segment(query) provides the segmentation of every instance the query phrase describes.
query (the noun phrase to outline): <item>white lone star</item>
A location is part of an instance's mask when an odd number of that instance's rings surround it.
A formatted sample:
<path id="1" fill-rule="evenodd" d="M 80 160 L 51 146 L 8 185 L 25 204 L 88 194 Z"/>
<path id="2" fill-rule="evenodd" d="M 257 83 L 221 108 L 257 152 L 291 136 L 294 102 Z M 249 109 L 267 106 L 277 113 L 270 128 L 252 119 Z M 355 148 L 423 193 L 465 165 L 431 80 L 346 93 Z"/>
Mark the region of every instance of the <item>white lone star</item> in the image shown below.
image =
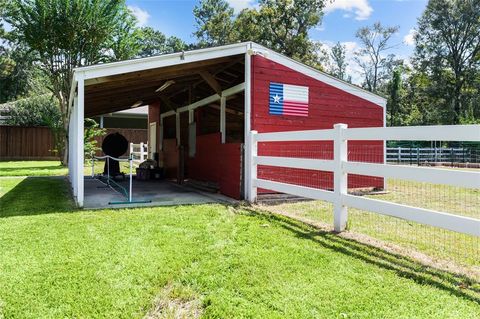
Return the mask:
<path id="1" fill-rule="evenodd" d="M 280 100 L 281 98 L 277 93 L 274 97 L 273 95 L 274 103 L 280 103 Z"/>

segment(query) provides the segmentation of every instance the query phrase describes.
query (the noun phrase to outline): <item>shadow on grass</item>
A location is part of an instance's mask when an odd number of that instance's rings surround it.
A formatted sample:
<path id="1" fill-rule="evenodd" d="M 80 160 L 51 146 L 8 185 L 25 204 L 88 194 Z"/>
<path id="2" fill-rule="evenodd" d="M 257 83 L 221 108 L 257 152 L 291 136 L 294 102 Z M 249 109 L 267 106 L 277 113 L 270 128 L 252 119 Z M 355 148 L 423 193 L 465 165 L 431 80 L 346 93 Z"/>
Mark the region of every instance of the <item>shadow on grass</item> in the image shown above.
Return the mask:
<path id="1" fill-rule="evenodd" d="M 7 191 L 0 199 L 0 218 L 16 216 L 38 215 L 42 214 L 71 212 L 75 207 L 71 197 L 69 187 L 65 178 L 59 177 L 27 177 L 18 183 L 18 179 L 14 178 L 1 180 L 2 185 Z"/>
<path id="2" fill-rule="evenodd" d="M 249 214 L 256 217 L 261 217 L 271 222 L 274 222 L 284 228 L 292 232 L 298 237 L 303 239 L 312 241 L 326 248 L 339 253 L 345 254 L 362 261 L 390 271 L 394 271 L 398 276 L 410 279 L 421 285 L 429 285 L 447 291 L 453 295 L 467 299 L 480 304 L 480 283 L 471 278 L 420 264 L 420 263 L 410 258 L 383 250 L 379 248 L 350 239 L 346 239 L 339 236 L 333 232 L 319 230 L 313 227 L 296 220 L 283 216 L 277 215 L 267 212 L 259 212 L 251 209 L 247 209 Z"/>

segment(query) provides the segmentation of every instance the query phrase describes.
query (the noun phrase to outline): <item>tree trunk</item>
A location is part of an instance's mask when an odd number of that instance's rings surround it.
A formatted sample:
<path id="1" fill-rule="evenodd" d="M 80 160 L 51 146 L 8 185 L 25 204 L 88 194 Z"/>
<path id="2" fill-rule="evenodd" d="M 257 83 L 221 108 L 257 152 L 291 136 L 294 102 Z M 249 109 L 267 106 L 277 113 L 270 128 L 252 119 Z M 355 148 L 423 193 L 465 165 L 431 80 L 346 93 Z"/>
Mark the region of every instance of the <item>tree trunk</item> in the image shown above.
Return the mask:
<path id="1" fill-rule="evenodd" d="M 453 106 L 454 116 L 453 120 L 453 124 L 458 124 L 460 123 L 461 111 L 461 94 L 462 84 L 460 83 L 456 83 L 455 88 L 455 93 Z"/>

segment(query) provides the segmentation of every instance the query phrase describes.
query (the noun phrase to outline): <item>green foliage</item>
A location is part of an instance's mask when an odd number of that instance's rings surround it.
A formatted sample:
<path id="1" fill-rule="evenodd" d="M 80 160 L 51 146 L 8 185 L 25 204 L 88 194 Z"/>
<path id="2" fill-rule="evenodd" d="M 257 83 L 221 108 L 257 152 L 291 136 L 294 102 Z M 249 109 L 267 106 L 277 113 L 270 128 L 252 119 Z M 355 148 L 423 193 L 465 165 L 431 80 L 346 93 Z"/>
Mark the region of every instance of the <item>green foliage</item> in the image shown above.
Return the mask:
<path id="1" fill-rule="evenodd" d="M 223 0 L 202 0 L 199 5 L 195 7 L 194 14 L 197 25 L 197 30 L 194 34 L 199 40 L 199 45 L 203 47 L 245 41 L 254 41 L 293 58 L 321 69 L 322 58 L 318 53 L 320 45 L 309 38 L 308 32 L 321 22 L 323 8 L 325 4 L 325 0 L 260 0 L 258 8 L 245 9 L 236 16 L 227 2 Z"/>
<path id="2" fill-rule="evenodd" d="M 61 127 L 61 116 L 57 100 L 50 94 L 46 94 L 42 95 L 29 97 L 17 100 L 17 101 L 4 104 L 9 111 L 8 113 L 9 117 L 7 120 L 7 125 L 26 126 L 46 126 L 52 128 Z"/>
<path id="3" fill-rule="evenodd" d="M 136 51 L 131 46 L 131 41 L 125 39 L 129 34 L 132 22 L 126 12 L 124 0 L 72 0 L 68 1 L 60 0 L 11 0 L 7 10 L 6 20 L 11 24 L 16 36 L 17 43 L 24 43 L 29 49 L 36 53 L 36 61 L 49 78 L 48 87 L 59 102 L 62 118 L 64 135 L 67 130 L 71 110 L 68 101 L 74 68 L 104 61 L 112 60 L 112 52 L 124 58 L 129 54 Z M 113 42 L 117 43 L 116 52 L 110 47 Z M 60 140 L 66 141 L 66 136 Z M 60 149 L 66 150 L 66 145 Z"/>
<path id="4" fill-rule="evenodd" d="M 193 33 L 199 41 L 198 45 L 201 47 L 214 46 L 228 44 L 236 41 L 233 29 L 233 24 L 234 10 L 230 6 L 226 0 L 202 0 L 193 10 L 194 17 L 197 25 L 197 30 Z"/>
<path id="5" fill-rule="evenodd" d="M 338 42 L 331 48 L 329 57 L 331 61 L 331 63 L 329 68 L 329 72 L 336 77 L 347 82 L 351 82 L 351 76 L 347 75 L 346 69 L 348 65 L 346 58 L 346 46 L 341 44 L 342 43 Z"/>
<path id="6" fill-rule="evenodd" d="M 416 38 L 416 51 L 414 61 L 415 68 L 429 75 L 430 80 L 429 97 L 441 111 L 440 122 L 444 124 L 457 124 L 463 121 L 474 121 L 480 117 L 480 102 L 478 97 L 480 93 L 480 0 L 430 0 L 425 11 L 419 20 Z"/>
<path id="7" fill-rule="evenodd" d="M 144 27 L 139 30 L 140 32 L 140 40 L 141 46 L 140 51 L 138 54 L 139 57 L 145 57 L 162 54 L 169 53 L 179 52 L 187 48 L 187 44 L 179 38 L 172 36 L 167 38 L 163 33 L 150 27 Z"/>
<path id="8" fill-rule="evenodd" d="M 100 149 L 97 145 L 97 141 L 95 138 L 99 136 L 105 135 L 106 131 L 105 129 L 99 127 L 98 123 L 94 120 L 89 118 L 85 118 L 84 123 L 84 152 L 85 156 L 89 156 L 90 157 L 94 155 Z"/>
<path id="9" fill-rule="evenodd" d="M 389 84 L 389 95 L 387 103 L 387 116 L 389 119 L 390 126 L 397 126 L 399 125 L 397 117 L 400 111 L 400 106 L 402 95 L 402 85 L 401 72 L 401 68 L 398 68 L 393 71 L 393 76 Z"/>
<path id="10" fill-rule="evenodd" d="M 356 32 L 356 36 L 359 40 L 363 48 L 357 52 L 355 59 L 358 64 L 363 70 L 364 80 L 363 86 L 371 92 L 378 93 L 380 87 L 389 77 L 396 62 L 393 54 L 387 54 L 387 51 L 393 47 L 389 42 L 392 36 L 399 30 L 398 26 L 389 27 L 383 26 L 379 21 L 370 26 L 362 27 Z"/>
<path id="11" fill-rule="evenodd" d="M 107 42 L 106 51 L 111 50 L 111 56 L 109 56 L 109 60 L 113 61 L 122 60 L 126 60 L 136 56 L 139 54 L 142 48 L 142 35 L 140 29 L 136 27 L 137 21 L 128 8 L 124 6 L 120 10 L 120 16 L 116 26 L 113 30 L 111 39 Z"/>

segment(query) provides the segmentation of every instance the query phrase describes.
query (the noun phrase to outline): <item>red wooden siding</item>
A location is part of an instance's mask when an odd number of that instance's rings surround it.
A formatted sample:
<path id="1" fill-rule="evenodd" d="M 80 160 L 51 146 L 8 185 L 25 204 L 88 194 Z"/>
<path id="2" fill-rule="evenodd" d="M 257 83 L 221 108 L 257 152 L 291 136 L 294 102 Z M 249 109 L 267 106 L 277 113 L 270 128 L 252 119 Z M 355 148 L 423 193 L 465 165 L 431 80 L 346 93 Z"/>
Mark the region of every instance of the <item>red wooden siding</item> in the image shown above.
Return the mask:
<path id="1" fill-rule="evenodd" d="M 335 123 L 344 123 L 351 127 L 374 127 L 383 126 L 383 108 L 373 103 L 353 95 L 260 56 L 252 56 L 252 115 L 251 128 L 259 133 L 316 129 L 331 129 Z M 305 86 L 309 86 L 309 117 L 269 115 L 269 82 L 274 82 Z M 312 187 L 329 189 L 333 187 L 333 173 L 308 170 L 279 168 L 260 166 L 257 177 L 283 182 Z M 259 155 L 329 159 L 333 158 L 333 142 L 311 142 L 283 143 L 259 143 Z M 383 142 L 351 141 L 349 145 L 349 159 L 354 160 L 372 162 L 383 162 Z M 349 179 L 349 187 L 353 188 L 366 187 L 383 187 L 383 179 L 379 178 L 351 175 Z"/>
<path id="2" fill-rule="evenodd" d="M 165 169 L 165 173 L 168 178 L 176 178 L 177 176 L 178 161 L 179 157 L 178 152 L 177 143 L 175 138 L 171 139 L 164 139 L 163 144 L 163 150 L 161 153 L 161 161 L 163 161 L 163 165 Z"/>
<path id="3" fill-rule="evenodd" d="M 187 164 L 188 176 L 191 178 L 204 181 L 210 181 L 218 183 L 221 193 L 228 196 L 236 199 L 240 199 L 240 194 L 241 158 L 241 143 L 231 143 L 221 144 L 221 136 L 219 132 L 212 134 L 197 136 L 196 145 L 196 153 L 194 158 L 188 158 L 186 162 Z"/>

